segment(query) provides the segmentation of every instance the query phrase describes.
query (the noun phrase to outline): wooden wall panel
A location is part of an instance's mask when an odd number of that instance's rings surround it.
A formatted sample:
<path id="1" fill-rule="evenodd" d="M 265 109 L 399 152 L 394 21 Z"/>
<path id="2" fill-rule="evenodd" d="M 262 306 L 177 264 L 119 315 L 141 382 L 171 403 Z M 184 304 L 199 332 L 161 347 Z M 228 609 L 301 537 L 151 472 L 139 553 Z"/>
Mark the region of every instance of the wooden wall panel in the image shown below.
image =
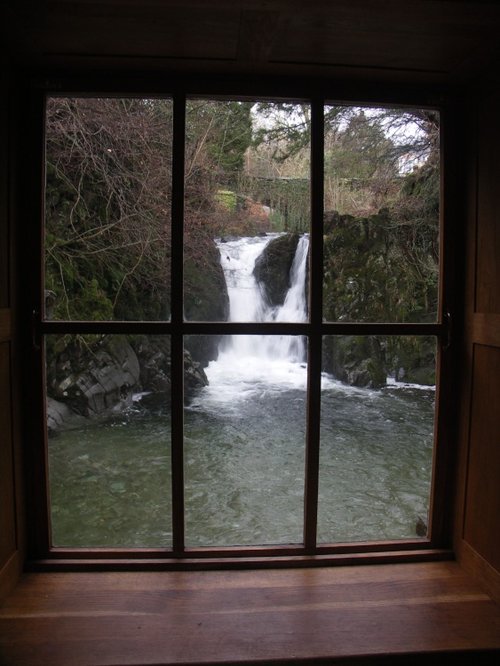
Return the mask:
<path id="1" fill-rule="evenodd" d="M 0 347 L 0 431 L 1 435 L 0 452 L 0 569 L 4 566 L 16 549 L 16 532 L 13 467 L 12 432 L 10 386 L 11 379 L 10 366 L 10 343 L 2 343 Z"/>
<path id="2" fill-rule="evenodd" d="M 19 492 L 21 485 L 20 447 L 17 409 L 18 401 L 18 385 L 15 381 L 15 356 L 16 342 L 14 334 L 15 328 L 12 294 L 12 273 L 13 267 L 10 230 L 11 201 L 10 197 L 11 185 L 9 163 L 9 139 L 11 135 L 9 105 L 9 69 L 5 59 L 0 59 L 0 84 L 2 93 L 0 97 L 0 600 L 15 586 L 23 566 L 24 549 L 19 549 L 20 541 L 19 527 L 21 499 Z"/>
<path id="3" fill-rule="evenodd" d="M 500 507 L 499 481 L 500 477 L 500 411 L 498 403 L 492 396 L 500 396 L 500 348 L 481 345 L 476 345 L 474 353 L 472 406 L 471 413 L 469 452 L 469 463 L 464 526 L 464 538 L 472 548 L 495 568 L 500 571 L 500 529 L 499 525 Z"/>
<path id="4" fill-rule="evenodd" d="M 466 192 L 467 232 L 465 270 L 466 279 L 463 336 L 461 342 L 461 400 L 455 531 L 454 545 L 458 562 L 500 602 L 500 408 L 500 212 L 498 184 L 500 180 L 500 131 L 494 107 L 500 102 L 500 82 L 493 75 L 479 84 L 469 98 L 463 130 L 464 144 L 464 160 L 468 166 Z"/>
<path id="5" fill-rule="evenodd" d="M 7 152 L 8 136 L 6 130 L 8 117 L 7 104 L 1 102 L 0 107 L 0 308 L 6 308 L 9 304 L 9 282 L 8 278 L 9 264 L 9 246 L 7 217 L 8 213 L 7 198 L 8 200 L 7 167 Z M 6 77 L 3 67 L 0 70 L 0 82 L 1 90 L 4 91 L 7 84 Z"/>
<path id="6" fill-rule="evenodd" d="M 498 110 L 500 103 L 500 92 L 487 97 L 479 112 L 478 123 L 480 129 L 478 140 L 478 165 L 477 244 L 476 305 L 475 312 L 486 313 L 500 313 L 500 203 L 499 199 L 500 191 L 499 187 L 500 179 L 500 128 L 498 122 Z"/>

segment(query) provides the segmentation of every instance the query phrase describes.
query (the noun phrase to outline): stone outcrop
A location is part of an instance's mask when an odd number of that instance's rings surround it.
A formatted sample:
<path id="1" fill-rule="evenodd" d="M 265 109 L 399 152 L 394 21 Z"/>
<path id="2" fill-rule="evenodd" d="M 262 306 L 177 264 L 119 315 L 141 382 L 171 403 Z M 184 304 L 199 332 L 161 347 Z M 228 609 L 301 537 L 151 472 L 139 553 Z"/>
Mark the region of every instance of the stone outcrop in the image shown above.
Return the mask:
<path id="1" fill-rule="evenodd" d="M 201 364 L 193 360 L 189 351 L 185 349 L 184 352 L 184 393 L 185 399 L 189 400 L 201 388 L 209 383 Z"/>
<path id="2" fill-rule="evenodd" d="M 54 354 L 48 362 L 48 391 L 50 396 L 67 406 L 74 413 L 87 417 L 97 415 L 119 408 L 130 406 L 133 394 L 138 384 L 140 373 L 139 363 L 136 355 L 124 336 L 111 336 L 97 342 L 86 342 L 84 338 L 74 338 L 66 345 L 60 340 Z"/>
<path id="3" fill-rule="evenodd" d="M 381 345 L 379 339 L 373 336 L 326 336 L 323 342 L 323 369 L 341 382 L 358 387 L 379 388 L 386 384 L 387 374 L 385 359 L 385 350 Z"/>
<path id="4" fill-rule="evenodd" d="M 171 394 L 170 351 L 169 337 L 165 336 L 134 336 L 130 340 L 125 336 L 114 335 L 95 340 L 76 336 L 68 341 L 61 337 L 47 352 L 47 418 L 49 433 L 83 422 L 88 418 L 103 417 L 128 409 L 132 406 L 136 394 L 144 393 L 157 398 L 149 398 L 149 402 L 160 402 L 167 406 Z M 184 369 L 185 399 L 189 400 L 199 389 L 208 384 L 207 378 L 200 364 L 193 359 L 187 349 L 184 353 Z M 148 408 L 148 399 L 142 404 Z"/>
<path id="5" fill-rule="evenodd" d="M 437 296 L 437 274 L 433 274 L 429 263 L 429 273 L 424 281 L 415 269 L 412 252 L 405 239 L 406 229 L 396 211 L 384 208 L 368 216 L 354 216 L 328 210 L 324 215 L 324 230 L 323 317 L 330 322 L 422 322 L 434 320 L 433 303 Z M 435 384 L 435 341 L 427 336 L 353 336 L 328 337 L 323 344 L 323 369 L 340 380 L 349 384 L 376 388 L 385 385 L 388 375 L 398 381 L 427 385 Z M 423 237 L 416 242 L 416 257 L 420 251 L 418 244 L 433 243 L 431 237 Z"/>
<path id="6" fill-rule="evenodd" d="M 142 391 L 152 394 L 162 394 L 170 397 L 171 389 L 171 359 L 169 338 L 165 336 L 141 336 L 132 343 L 139 360 L 140 370 L 140 382 Z M 185 348 L 184 353 L 184 396 L 187 401 L 201 388 L 208 385 L 208 380 L 200 363 L 194 360 L 190 352 Z"/>
<path id="7" fill-rule="evenodd" d="M 47 416 L 48 426 L 51 433 L 75 423 L 75 416 L 83 419 L 104 416 L 130 408 L 137 394 L 148 394 L 139 404 L 146 406 L 148 402 L 168 405 L 171 393 L 169 336 L 131 336 L 109 335 L 104 337 L 94 336 L 67 336 L 49 339 L 47 346 L 47 391 L 48 399 Z M 185 317 L 192 321 L 226 321 L 229 313 L 229 299 L 218 248 L 213 240 L 204 240 L 197 259 L 187 256 L 185 264 Z M 187 336 L 185 340 L 184 365 L 184 400 L 189 400 L 197 391 L 208 383 L 203 367 L 218 356 L 219 336 Z M 50 291 L 46 291 L 46 317 L 52 317 L 56 295 Z"/>
<path id="8" fill-rule="evenodd" d="M 220 261 L 220 254 L 215 242 L 211 241 L 200 248 L 200 259 L 186 257 L 184 265 L 185 287 L 185 318 L 190 321 L 214 322 L 227 321 L 229 314 L 229 298 L 223 270 Z M 185 336 L 184 344 L 194 360 L 205 368 L 211 360 L 217 360 L 220 336 L 197 335 L 197 336 Z"/>
<path id="9" fill-rule="evenodd" d="M 150 336 L 142 335 L 136 337 L 132 342 L 133 347 L 138 359 L 140 370 L 140 384 L 142 392 L 157 393 L 165 393 L 170 394 L 171 388 L 170 369 L 171 365 L 170 346 L 170 341 L 168 336 Z"/>
<path id="10" fill-rule="evenodd" d="M 254 276 L 263 292 L 268 303 L 272 306 L 278 306 L 283 305 L 288 291 L 290 287 L 290 271 L 296 252 L 299 239 L 299 235 L 295 233 L 290 234 L 285 234 L 270 241 L 256 261 L 254 271 Z"/>
<path id="11" fill-rule="evenodd" d="M 46 403 L 47 417 L 47 427 L 49 435 L 53 435 L 59 430 L 80 425 L 82 425 L 85 421 L 84 417 L 79 416 L 73 412 L 71 410 L 65 403 L 57 401 L 47 395 Z"/>

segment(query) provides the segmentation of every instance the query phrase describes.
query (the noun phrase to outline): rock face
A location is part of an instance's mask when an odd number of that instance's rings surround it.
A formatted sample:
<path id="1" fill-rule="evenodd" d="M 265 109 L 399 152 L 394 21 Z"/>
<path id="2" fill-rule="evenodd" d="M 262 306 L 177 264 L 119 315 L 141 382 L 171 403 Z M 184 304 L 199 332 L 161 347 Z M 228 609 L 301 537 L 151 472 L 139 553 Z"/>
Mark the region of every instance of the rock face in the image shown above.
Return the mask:
<path id="1" fill-rule="evenodd" d="M 290 271 L 296 252 L 299 239 L 299 235 L 295 233 L 283 235 L 275 239 L 271 240 L 257 260 L 255 264 L 254 275 L 268 302 L 272 306 L 278 306 L 283 305 L 288 291 L 290 287 Z"/>
<path id="2" fill-rule="evenodd" d="M 187 257 L 184 265 L 185 283 L 185 316 L 188 321 L 218 322 L 227 321 L 229 314 L 229 298 L 223 270 L 220 261 L 220 255 L 216 243 L 212 241 L 200 248 L 200 258 Z M 213 336 L 199 335 L 197 336 L 185 336 L 184 345 L 195 361 L 206 367 L 210 361 L 217 359 L 220 336 Z"/>
<path id="3" fill-rule="evenodd" d="M 171 359 L 169 338 L 163 336 L 141 336 L 133 342 L 133 346 L 139 360 L 140 370 L 140 382 L 142 391 L 167 396 L 171 395 Z M 185 399 L 189 399 L 202 387 L 208 385 L 208 380 L 201 364 L 193 359 L 189 351 L 184 349 L 184 391 Z"/>
<path id="4" fill-rule="evenodd" d="M 390 338 L 374 336 L 326 336 L 323 342 L 323 370 L 329 373 L 342 382 L 355 386 L 373 388 L 379 388 L 386 385 L 388 375 L 398 381 L 430 386 L 435 385 L 435 342 L 430 338 L 408 338 L 397 336 Z"/>
<path id="5" fill-rule="evenodd" d="M 170 346 L 169 338 L 165 336 L 138 336 L 133 342 L 133 347 L 138 359 L 140 370 L 140 383 L 142 391 L 153 393 L 166 393 L 170 395 L 171 390 L 170 369 L 171 365 Z"/>
<path id="6" fill-rule="evenodd" d="M 324 228 L 323 317 L 330 322 L 416 322 L 433 320 L 433 301 L 438 293 L 434 286 L 437 276 L 429 269 L 429 276 L 423 281 L 409 251 L 404 229 L 394 211 L 382 207 L 377 213 L 361 217 L 341 214 L 335 211 L 324 212 Z M 352 336 L 328 336 L 323 343 L 323 370 L 334 375 L 339 380 L 356 386 L 379 387 L 385 385 L 388 375 L 398 381 L 428 385 L 435 385 L 435 343 L 432 338 L 417 336 Z"/>
<path id="7" fill-rule="evenodd" d="M 132 404 L 134 394 L 143 393 L 148 394 L 139 402 L 145 406 L 168 405 L 171 393 L 170 343 L 168 336 L 122 336 L 111 335 L 103 337 L 87 336 L 62 337 L 47 346 L 47 381 L 48 405 L 47 414 L 49 433 L 75 423 L 75 417 L 88 418 L 110 414 L 129 408 Z M 211 240 L 200 251 L 200 260 L 188 258 L 185 265 L 185 317 L 192 321 L 226 321 L 229 313 L 229 300 L 218 249 Z M 185 338 L 184 365 L 184 396 L 187 401 L 201 388 L 209 383 L 202 367 L 217 357 L 219 340 L 218 336 L 189 336 Z"/>
<path id="8" fill-rule="evenodd" d="M 131 346 L 123 336 L 112 336 L 93 344 L 76 337 L 66 346 L 61 339 L 48 365 L 48 392 L 53 398 L 67 406 L 72 412 L 87 417 L 98 415 L 117 408 L 129 406 L 132 401 L 132 395 L 138 384 L 140 373 L 139 362 Z"/>
<path id="9" fill-rule="evenodd" d="M 395 350 L 393 362 L 395 379 L 399 381 L 423 385 L 433 385 L 436 383 L 435 372 L 436 345 L 434 340 L 428 337 L 407 339 L 401 337 Z"/>
<path id="10" fill-rule="evenodd" d="M 47 349 L 47 388 L 48 398 L 47 415 L 49 434 L 92 417 L 112 415 L 132 406 L 134 394 L 147 392 L 150 401 L 167 405 L 171 392 L 170 365 L 170 344 L 167 336 L 136 336 L 129 340 L 125 336 L 113 335 L 98 339 L 87 340 L 78 336 L 68 341 L 61 337 L 53 348 Z M 207 378 L 199 363 L 193 360 L 189 352 L 184 351 L 184 369 L 185 399 L 189 400 L 199 389 L 208 384 Z"/>
<path id="11" fill-rule="evenodd" d="M 184 350 L 184 393 L 185 399 L 190 399 L 201 388 L 209 383 L 201 364 L 193 360 L 189 351 Z"/>
<path id="12" fill-rule="evenodd" d="M 65 404 L 57 401 L 50 397 L 47 397 L 47 402 L 46 406 L 47 412 L 47 424 L 48 432 L 50 436 L 54 434 L 59 430 L 83 423 L 85 419 L 72 412 L 70 408 Z"/>
<path id="13" fill-rule="evenodd" d="M 338 380 L 353 386 L 374 388 L 378 388 L 386 384 L 387 372 L 385 361 L 385 351 L 378 338 L 371 336 L 362 337 L 356 336 L 326 336 L 323 343 L 323 369 L 331 374 Z"/>

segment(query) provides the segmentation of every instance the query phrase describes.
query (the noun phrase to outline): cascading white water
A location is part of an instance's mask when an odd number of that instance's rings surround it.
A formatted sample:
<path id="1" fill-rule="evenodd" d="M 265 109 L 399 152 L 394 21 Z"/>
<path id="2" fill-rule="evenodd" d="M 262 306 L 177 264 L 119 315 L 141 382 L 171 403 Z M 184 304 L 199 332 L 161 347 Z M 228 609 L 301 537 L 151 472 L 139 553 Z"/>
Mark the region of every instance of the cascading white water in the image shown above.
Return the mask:
<path id="1" fill-rule="evenodd" d="M 273 310 L 269 320 L 281 322 L 305 322 L 307 317 L 307 305 L 305 288 L 309 240 L 307 236 L 302 236 L 299 240 L 290 272 L 290 286 L 283 305 Z M 285 358 L 293 362 L 304 362 L 306 354 L 304 338 L 300 336 L 285 336 L 273 337 L 269 336 L 265 351 L 268 356 Z"/>
<path id="2" fill-rule="evenodd" d="M 223 341 L 217 361 L 211 363 L 206 371 L 210 382 L 209 392 L 217 396 L 217 400 L 224 400 L 224 396 L 234 398 L 266 386 L 278 385 L 294 388 L 306 388 L 306 353 L 304 339 L 300 336 L 233 335 Z M 241 238 L 218 243 L 229 296 L 230 307 L 229 322 L 304 322 L 307 317 L 307 307 L 305 286 L 309 240 L 307 234 L 300 238 L 290 272 L 290 287 L 282 306 L 274 307 L 268 305 L 253 274 L 255 263 L 267 244 L 279 234 L 273 234 L 268 236 Z"/>

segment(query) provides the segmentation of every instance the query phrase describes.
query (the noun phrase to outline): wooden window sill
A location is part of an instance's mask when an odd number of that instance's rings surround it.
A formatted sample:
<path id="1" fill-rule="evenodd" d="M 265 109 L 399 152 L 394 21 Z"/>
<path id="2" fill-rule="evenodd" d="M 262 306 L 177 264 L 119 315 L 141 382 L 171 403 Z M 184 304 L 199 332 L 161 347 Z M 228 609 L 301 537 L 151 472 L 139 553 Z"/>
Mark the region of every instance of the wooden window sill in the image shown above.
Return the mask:
<path id="1" fill-rule="evenodd" d="M 497 664 L 500 657 L 500 607 L 471 581 L 456 562 L 420 563 L 244 571 L 54 573 L 27 573 L 0 608 L 0 663 L 4 666 L 75 666 L 260 663 L 293 664 L 419 663 L 430 656 L 441 658 L 437 663 Z"/>

